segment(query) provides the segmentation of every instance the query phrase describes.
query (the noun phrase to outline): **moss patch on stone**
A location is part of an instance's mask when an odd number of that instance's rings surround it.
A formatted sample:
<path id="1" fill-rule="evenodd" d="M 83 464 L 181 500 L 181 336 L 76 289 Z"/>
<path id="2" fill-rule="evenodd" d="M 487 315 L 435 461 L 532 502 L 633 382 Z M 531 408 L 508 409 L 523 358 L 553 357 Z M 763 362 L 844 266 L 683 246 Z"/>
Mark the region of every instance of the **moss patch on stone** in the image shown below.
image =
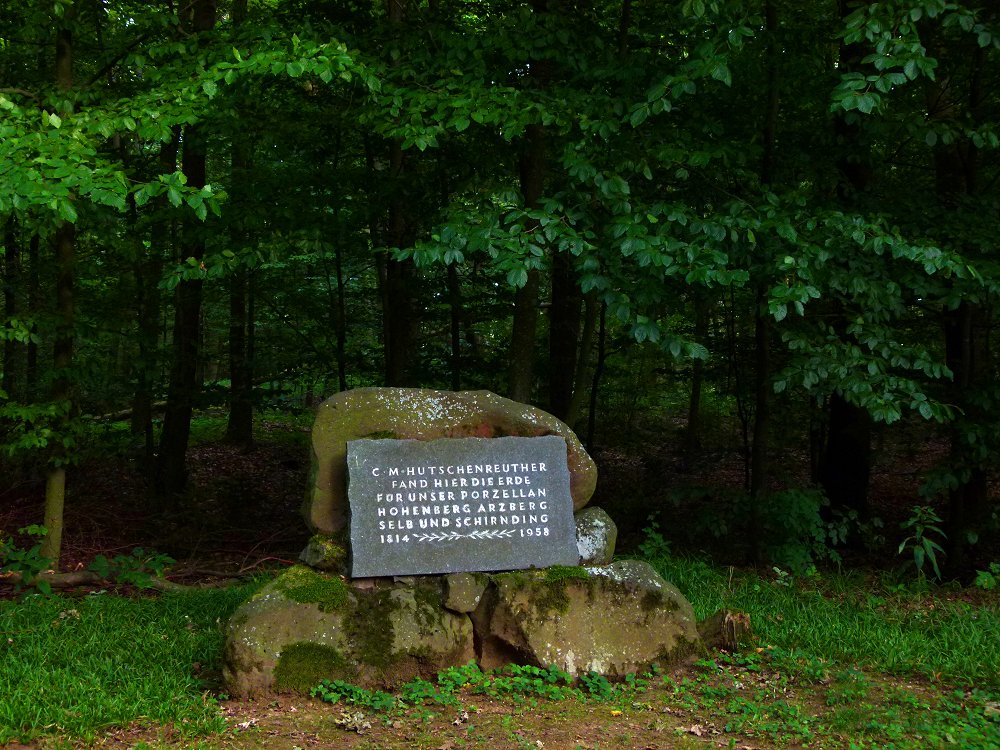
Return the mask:
<path id="1" fill-rule="evenodd" d="M 400 439 L 399 435 L 395 432 L 391 430 L 379 430 L 369 433 L 364 436 L 365 439 Z"/>
<path id="2" fill-rule="evenodd" d="M 361 662 L 379 668 L 387 667 L 392 661 L 392 645 L 393 638 L 390 625 L 390 614 L 399 607 L 399 603 L 390 596 L 390 591 L 373 591 L 360 598 L 353 616 L 346 624 L 348 640 L 354 644 L 354 648 Z"/>
<path id="3" fill-rule="evenodd" d="M 581 580 L 588 580 L 592 578 L 591 574 L 583 567 L 573 566 L 554 565 L 545 569 L 545 578 L 546 582 L 551 582 L 562 581 L 570 579 Z"/>
<path id="4" fill-rule="evenodd" d="M 591 576 L 583 567 L 567 566 L 552 566 L 542 571 L 516 571 L 495 575 L 494 580 L 507 582 L 515 590 L 525 590 L 529 592 L 534 611 L 541 619 L 547 619 L 552 613 L 565 614 L 569 609 L 571 602 L 566 588 L 580 582 L 584 584 L 590 597 L 597 582 L 597 577 Z"/>
<path id="5" fill-rule="evenodd" d="M 350 663 L 337 649 L 319 644 L 311 643 L 295 643 L 283 650 L 274 672 L 275 686 L 278 690 L 285 691 L 307 692 L 323 679 L 353 679 L 355 672 Z"/>
<path id="6" fill-rule="evenodd" d="M 324 575 L 303 566 L 295 566 L 284 573 L 275 583 L 275 589 L 292 601 L 308 604 L 317 603 L 321 611 L 333 611 L 343 608 L 348 598 L 348 588 L 345 582 L 337 576 Z"/>
<path id="7" fill-rule="evenodd" d="M 648 612 L 660 608 L 666 603 L 667 598 L 662 591 L 648 590 L 643 595 L 640 601 L 640 605 L 643 611 Z M 675 605 L 670 609 L 677 609 Z"/>
<path id="8" fill-rule="evenodd" d="M 348 556 L 342 533 L 338 533 L 334 535 L 316 534 L 311 537 L 305 549 L 299 559 L 311 567 L 325 571 L 345 571 Z"/>

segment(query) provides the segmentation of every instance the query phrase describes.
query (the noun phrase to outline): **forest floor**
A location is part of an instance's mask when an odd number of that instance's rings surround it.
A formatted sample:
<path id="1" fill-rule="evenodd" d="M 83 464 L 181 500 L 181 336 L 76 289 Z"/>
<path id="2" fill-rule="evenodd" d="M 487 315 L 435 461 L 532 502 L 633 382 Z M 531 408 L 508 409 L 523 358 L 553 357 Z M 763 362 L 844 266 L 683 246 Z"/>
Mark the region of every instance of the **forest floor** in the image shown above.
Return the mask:
<path id="1" fill-rule="evenodd" d="M 683 663 L 676 672 L 595 700 L 461 695 L 457 705 L 384 712 L 283 695 L 262 701 L 234 701 L 210 691 L 205 700 L 218 701 L 227 729 L 207 738 L 193 737 L 181 727 L 145 723 L 111 729 L 85 741 L 49 735 L 30 748 L 83 744 L 110 748 L 197 747 L 233 750 L 339 748 L 507 749 L 698 748 L 845 747 L 863 724 L 865 705 L 915 706 L 925 711 L 943 699 L 938 687 L 914 679 L 848 672 L 807 680 L 753 659 Z M 135 461 L 126 457 L 89 460 L 71 470 L 67 496 L 63 570 L 83 569 L 98 555 L 129 554 L 135 546 L 170 555 L 178 562 L 169 569 L 169 581 L 194 585 L 221 583 L 294 563 L 309 536 L 300 513 L 309 468 L 307 427 L 280 421 L 262 422 L 255 446 L 239 448 L 220 442 L 217 423 L 201 436 L 190 452 L 191 492 L 167 509 L 152 501 Z M 743 484 L 743 462 L 738 451 L 722 444 L 690 462 L 671 447 L 681 441 L 634 432 L 633 444 L 594 450 L 602 477 L 593 504 L 606 508 L 621 528 L 619 550 L 635 547 L 653 517 L 678 553 L 714 552 L 723 564 L 738 564 L 743 550 L 715 534 L 727 512 L 730 532 L 741 523 L 735 498 Z M 887 543 L 851 562 L 882 568 L 901 563 L 893 554 L 900 522 L 920 503 L 916 488 L 920 472 L 944 455 L 946 444 L 930 442 L 878 451 L 872 486 L 872 504 L 883 519 Z M 8 533 L 41 520 L 42 481 L 27 477 L 0 487 L 0 529 Z M 780 478 L 792 485 L 805 479 L 784 468 L 808 465 L 796 445 L 783 453 Z M 885 714 L 881 730 L 907 736 L 902 710 Z M 0 598 L 11 595 L 10 587 L 0 587 Z M 997 560 L 995 548 L 981 553 Z"/>
<path id="2" fill-rule="evenodd" d="M 244 448 L 223 443 L 221 419 L 209 419 L 189 452 L 190 491 L 167 508 L 154 501 L 138 461 L 125 455 L 93 458 L 70 470 L 68 478 L 62 569 L 82 569 L 97 555 L 127 554 L 136 547 L 168 554 L 179 562 L 170 571 L 171 580 L 190 584 L 232 576 L 243 576 L 266 567 L 294 562 L 309 536 L 301 514 L 309 466 L 308 427 L 305 422 L 260 421 L 255 445 Z M 679 554 L 709 554 L 719 564 L 746 565 L 749 548 L 738 543 L 749 517 L 744 494 L 745 464 L 731 428 L 693 459 L 682 453 L 681 426 L 647 428 L 628 426 L 629 443 L 601 445 L 591 451 L 599 467 L 598 488 L 590 504 L 606 509 L 619 526 L 618 551 L 632 551 L 640 541 L 652 520 Z M 944 439 L 915 435 L 906 444 L 876 442 L 870 497 L 872 512 L 879 520 L 874 546 L 846 552 L 845 566 L 886 569 L 902 563 L 894 549 L 903 535 L 899 527 L 916 506 L 928 503 L 917 494 L 922 475 L 947 456 L 948 446 Z M 0 480 L 0 531 L 8 533 L 42 521 L 44 483 L 40 476 L 27 476 L 10 483 Z M 809 460 L 804 446 L 793 444 L 774 452 L 771 483 L 774 490 L 807 486 Z M 1000 556 L 1000 548 L 982 546 L 974 552 L 982 566 Z M 1000 492 L 995 476 L 990 488 L 993 498 Z"/>

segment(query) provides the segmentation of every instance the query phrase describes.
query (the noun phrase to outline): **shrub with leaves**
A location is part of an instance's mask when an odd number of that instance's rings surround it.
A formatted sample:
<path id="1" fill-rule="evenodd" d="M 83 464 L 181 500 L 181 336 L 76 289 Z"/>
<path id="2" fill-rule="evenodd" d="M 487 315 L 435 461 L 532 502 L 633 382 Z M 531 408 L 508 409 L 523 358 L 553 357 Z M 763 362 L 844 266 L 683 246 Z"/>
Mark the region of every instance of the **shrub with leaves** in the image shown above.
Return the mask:
<path id="1" fill-rule="evenodd" d="M 925 577 L 924 564 L 929 563 L 936 579 L 941 579 L 941 574 L 937 558 L 938 554 L 945 555 L 944 550 L 941 546 L 932 536 L 943 539 L 947 536 L 938 525 L 942 520 L 930 506 L 914 506 L 912 515 L 900 527 L 911 532 L 899 545 L 898 554 L 904 554 L 908 549 L 912 554 L 913 563 L 920 577 Z"/>

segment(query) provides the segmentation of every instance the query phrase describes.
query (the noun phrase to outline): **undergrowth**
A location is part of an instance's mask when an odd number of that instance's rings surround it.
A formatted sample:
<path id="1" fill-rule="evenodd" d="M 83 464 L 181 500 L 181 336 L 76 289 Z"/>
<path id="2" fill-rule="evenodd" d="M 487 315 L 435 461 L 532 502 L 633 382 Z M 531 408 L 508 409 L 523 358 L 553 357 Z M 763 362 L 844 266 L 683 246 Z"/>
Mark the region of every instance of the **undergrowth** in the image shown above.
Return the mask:
<path id="1" fill-rule="evenodd" d="M 856 574 L 795 577 L 777 569 L 767 575 L 718 567 L 702 561 L 672 557 L 653 541 L 642 550 L 649 561 L 691 600 L 700 619 L 722 608 L 749 613 L 754 635 L 739 654 L 716 653 L 693 668 L 665 674 L 653 668 L 614 684 L 599 674 L 585 673 L 574 678 L 555 667 L 512 666 L 488 673 L 471 664 L 443 670 L 432 680 L 415 680 L 393 693 L 371 691 L 339 681 L 324 681 L 313 690 L 318 699 L 347 706 L 364 721 L 408 721 L 436 712 L 472 710 L 470 700 L 493 700 L 532 711 L 550 702 L 609 705 L 611 715 L 645 716 L 649 726 L 675 731 L 665 715 L 733 737 L 755 737 L 772 744 L 911 750 L 925 747 L 1000 748 L 1000 620 L 994 591 L 953 592 L 932 588 L 910 590 Z M 0 744 L 54 735 L 61 742 L 93 742 L 106 727 L 131 725 L 174 726 L 183 736 L 217 735 L 227 729 L 215 696 L 222 650 L 222 626 L 253 586 L 130 599 L 103 593 L 76 598 L 32 595 L 0 605 Z"/>
<path id="2" fill-rule="evenodd" d="M 772 575 L 715 566 L 705 561 L 672 556 L 665 547 L 647 543 L 641 550 L 645 559 L 687 596 L 700 620 L 724 608 L 749 614 L 756 645 L 801 653 L 836 664 L 855 664 L 893 675 L 914 675 L 946 684 L 1000 688 L 1000 611 L 996 596 L 982 591 L 971 597 L 918 580 L 912 587 L 856 573 L 817 573 L 797 578 L 775 567 Z"/>
<path id="3" fill-rule="evenodd" d="M 174 724 L 184 734 L 204 734 L 223 730 L 224 724 L 211 691 L 216 686 L 223 641 L 222 627 L 235 608 L 250 595 L 251 585 L 222 590 L 208 590 L 166 594 L 161 597 L 126 598 L 100 592 L 77 598 L 33 594 L 16 601 L 0 601 L 0 740 L 0 745 L 13 740 L 29 741 L 42 734 L 59 734 L 90 741 L 101 728 L 134 722 Z"/>

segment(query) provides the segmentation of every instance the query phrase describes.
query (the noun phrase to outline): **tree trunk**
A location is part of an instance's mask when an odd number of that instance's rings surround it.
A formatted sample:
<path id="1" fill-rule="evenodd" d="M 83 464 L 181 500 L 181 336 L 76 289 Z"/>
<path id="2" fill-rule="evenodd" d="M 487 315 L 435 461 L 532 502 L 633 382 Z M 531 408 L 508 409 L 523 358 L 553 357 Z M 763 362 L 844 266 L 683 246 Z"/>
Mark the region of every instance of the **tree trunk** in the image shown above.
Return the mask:
<path id="1" fill-rule="evenodd" d="M 246 267 L 241 265 L 230 277 L 229 367 L 230 375 L 230 404 L 226 437 L 228 441 L 244 446 L 250 446 L 253 441 L 252 385 L 253 375 L 250 361 L 247 355 L 248 328 L 253 324 L 248 318 L 247 305 L 248 271 Z"/>
<path id="2" fill-rule="evenodd" d="M 74 295 L 75 227 L 70 222 L 63 222 L 55 234 L 55 250 L 57 274 L 56 283 L 57 308 L 59 321 L 55 338 L 53 363 L 55 375 L 52 388 L 52 401 L 64 408 L 60 427 L 64 429 L 72 416 L 73 410 L 70 381 L 68 371 L 72 364 L 74 340 Z M 52 560 L 54 568 L 58 569 L 61 552 L 65 498 L 66 473 L 63 449 L 57 447 L 54 463 L 49 469 L 46 480 L 44 520 L 48 532 L 41 542 L 41 555 Z"/>
<path id="3" fill-rule="evenodd" d="M 172 363 L 160 450 L 158 473 L 158 489 L 162 497 L 169 498 L 181 493 L 187 482 L 186 457 L 195 395 L 198 389 L 198 366 L 202 293 L 202 279 L 187 279 L 178 284 L 175 290 L 175 307 L 172 350 Z M 206 182 L 206 146 L 198 125 L 185 128 L 182 167 L 189 188 L 202 188 Z M 191 7 L 191 30 L 196 33 L 212 30 L 215 20 L 215 0 L 194 0 Z M 193 226 L 194 219 L 188 216 L 182 254 L 201 262 L 205 249 L 204 238 L 199 227 Z"/>
<path id="4" fill-rule="evenodd" d="M 28 249 L 28 293 L 29 309 L 32 314 L 37 314 L 41 307 L 40 262 L 40 238 L 36 232 L 30 239 Z M 34 335 L 27 345 L 24 391 L 25 400 L 28 401 L 34 398 L 38 392 L 38 346 Z M 31 333 L 37 334 L 37 323 L 33 321 L 31 325 Z"/>
<path id="5" fill-rule="evenodd" d="M 55 239 L 57 326 L 55 335 L 53 364 L 54 376 L 51 395 L 52 401 L 65 410 L 56 431 L 65 429 L 73 411 L 69 372 L 73 357 L 75 316 L 74 301 L 75 228 L 72 223 L 63 220 L 56 231 Z M 48 532 L 41 542 L 40 554 L 51 560 L 54 568 L 58 570 L 63 532 L 66 478 L 64 449 L 57 448 L 46 478 L 44 519 Z M 73 87 L 73 43 L 71 31 L 65 27 L 57 30 L 56 47 L 56 84 L 62 93 L 68 95 Z M 72 8 L 66 11 L 66 21 L 72 18 Z M 70 114 L 71 110 L 62 114 Z"/>
<path id="6" fill-rule="evenodd" d="M 767 286 L 762 285 L 757 289 L 755 310 L 755 389 L 753 431 L 750 462 L 750 490 L 751 504 L 750 523 L 751 547 L 755 559 L 759 561 L 763 552 L 762 545 L 762 505 L 765 501 L 769 477 L 768 445 L 770 434 L 770 319 L 767 303 L 768 297 Z"/>
<path id="7" fill-rule="evenodd" d="M 339 240 L 335 252 L 335 269 L 337 289 L 336 298 L 336 336 L 337 356 L 338 390 L 342 392 L 348 389 L 346 373 L 346 328 L 347 324 L 346 303 L 346 292 L 343 273 L 342 244 Z M 339 239 L 340 233 L 340 225 L 338 220 L 337 234 Z"/>
<path id="8" fill-rule="evenodd" d="M 692 363 L 692 370 L 688 414 L 684 443 L 685 463 L 690 463 L 701 447 L 700 428 L 700 410 L 704 372 L 704 361 L 696 358 Z M 694 338 L 696 342 L 703 345 L 707 343 L 708 334 L 709 310 L 707 297 L 701 290 L 695 292 L 693 303 L 695 316 Z"/>
<path id="9" fill-rule="evenodd" d="M 950 401 L 961 409 L 962 415 L 952 428 L 950 452 L 952 469 L 958 476 L 958 484 L 949 494 L 946 518 L 947 540 L 946 547 L 948 572 L 954 575 L 964 575 L 972 572 L 969 565 L 968 548 L 973 538 L 984 528 L 988 505 L 988 488 L 986 470 L 978 448 L 968 437 L 968 431 L 983 423 L 985 416 L 980 395 L 990 379 L 990 353 L 989 349 L 990 309 L 980 302 L 964 300 L 956 310 L 944 312 L 943 323 L 947 365 L 953 373 Z M 941 75 L 928 85 L 927 100 L 930 119 L 944 122 L 969 121 L 973 128 L 982 122 L 984 50 L 977 45 L 971 54 L 967 96 L 962 100 L 959 77 L 949 77 L 949 51 L 934 48 L 936 40 L 932 39 L 929 46 L 937 58 L 942 61 Z M 979 191 L 978 176 L 979 150 L 969 140 L 956 140 L 949 144 L 939 143 L 933 153 L 937 198 L 946 208 Z"/>
<path id="10" fill-rule="evenodd" d="M 833 509 L 855 511 L 862 520 L 869 516 L 868 490 L 870 478 L 872 446 L 872 422 L 866 410 L 850 404 L 841 393 L 834 392 L 828 399 L 823 431 L 824 437 L 817 465 L 819 482 Z M 873 175 L 870 154 L 860 140 L 860 126 L 841 115 L 834 119 L 835 136 L 842 151 L 836 164 L 841 177 L 837 184 L 838 201 L 847 208 L 860 205 Z M 863 48 L 859 45 L 847 45 L 842 42 L 839 51 L 839 68 L 845 72 L 859 71 L 862 66 Z M 831 317 L 841 339 L 846 338 L 846 319 L 842 304 L 835 302 Z M 840 18 L 845 18 L 854 9 L 848 7 L 846 0 L 839 0 Z"/>
<path id="11" fill-rule="evenodd" d="M 572 396 L 565 422 L 574 430 L 579 421 L 586 396 L 590 392 L 591 382 L 591 367 L 601 305 L 597 293 L 593 291 L 585 296 L 584 326 L 581 334 L 579 352 L 577 359 Z"/>
<path id="12" fill-rule="evenodd" d="M 449 300 L 451 353 L 450 358 L 451 380 L 451 390 L 458 391 L 461 387 L 462 363 L 461 352 L 461 326 L 462 304 L 461 282 L 456 265 L 451 263 L 447 269 L 447 280 Z"/>
<path id="13" fill-rule="evenodd" d="M 168 255 L 168 240 L 164 239 L 173 233 L 168 231 L 153 231 L 150 247 L 137 263 L 135 271 L 136 279 L 138 319 L 138 342 L 139 354 L 136 370 L 137 375 L 131 422 L 131 430 L 134 435 L 143 435 L 145 449 L 144 454 L 146 475 L 152 482 L 155 472 L 155 439 L 153 425 L 154 388 L 157 381 L 159 364 L 158 343 L 160 335 L 161 295 L 158 287 L 163 268 L 163 259 Z M 174 130 L 170 141 L 161 145 L 159 157 L 159 168 L 161 173 L 168 174 L 175 171 L 181 131 L 178 126 Z M 157 199 L 154 211 L 165 214 L 169 212 L 168 202 L 165 196 Z"/>
<path id="14" fill-rule="evenodd" d="M 382 297 L 385 383 L 389 386 L 402 386 L 413 385 L 412 378 L 416 324 L 416 311 L 413 302 L 413 286 L 417 272 L 412 261 L 397 261 L 386 254 L 382 261 L 383 292 Z M 386 230 L 386 244 L 390 247 L 403 247 L 409 244 L 408 208 L 404 191 L 405 160 L 400 138 L 389 142 L 389 203 Z M 391 24 L 400 25 L 404 23 L 407 7 L 407 0 L 386 0 L 388 20 Z"/>
<path id="15" fill-rule="evenodd" d="M 231 249 L 236 253 L 239 264 L 229 279 L 229 305 L 230 311 L 229 334 L 229 368 L 230 380 L 229 411 L 226 436 L 228 441 L 244 447 L 253 443 L 253 416 L 252 399 L 253 377 L 252 364 L 247 353 L 248 329 L 253 323 L 248 318 L 247 303 L 249 274 L 243 254 L 247 233 L 243 227 L 240 217 L 235 216 L 230 226 Z M 231 175 L 233 186 L 245 187 L 251 165 L 250 146 L 238 136 L 233 139 L 231 158 Z M 234 28 L 239 28 L 245 19 L 247 10 L 247 0 L 235 0 L 232 9 L 232 21 Z"/>
<path id="16" fill-rule="evenodd" d="M 549 411 L 564 422 L 568 417 L 572 399 L 576 369 L 581 319 L 580 315 L 582 295 L 575 278 L 571 255 L 554 250 L 552 262 L 551 301 L 549 312 Z"/>
<path id="17" fill-rule="evenodd" d="M 607 305 L 602 302 L 600 306 L 598 341 L 598 353 L 591 387 L 586 444 L 587 450 L 592 450 L 594 445 L 596 428 L 596 417 L 600 383 L 604 370 L 607 356 L 606 345 L 607 340 L 606 317 Z"/>
<path id="18" fill-rule="evenodd" d="M 956 310 L 945 314 L 944 325 L 947 364 L 954 374 L 953 387 L 953 401 L 964 411 L 964 418 L 952 429 L 950 453 L 953 470 L 960 475 L 959 483 L 949 494 L 946 518 L 948 536 L 946 545 L 948 570 L 955 574 L 968 574 L 968 548 L 972 534 L 977 534 L 983 528 L 988 508 L 988 485 L 986 471 L 974 454 L 976 450 L 965 437 L 963 427 L 982 423 L 985 416 L 976 395 L 988 376 L 990 359 L 988 345 L 989 320 L 987 310 L 980 304 L 963 301 Z"/>
<path id="19" fill-rule="evenodd" d="M 825 452 L 820 465 L 820 482 L 833 508 L 856 511 L 861 520 L 867 519 L 869 513 L 868 488 L 870 481 L 872 429 L 870 416 L 866 410 L 851 404 L 839 394 L 835 393 L 829 399 L 826 430 L 827 435 Z"/>
<path id="20" fill-rule="evenodd" d="M 511 338 L 509 349 L 508 394 L 511 399 L 526 403 L 531 401 L 535 376 L 535 352 L 540 280 L 538 271 L 533 269 L 528 271 L 527 283 L 516 291 Z M 535 208 L 543 193 L 545 170 L 545 136 L 543 127 L 538 124 L 527 125 L 525 147 L 520 160 L 520 180 L 523 203 L 526 208 Z M 524 231 L 529 231 L 535 227 L 529 222 Z"/>
<path id="21" fill-rule="evenodd" d="M 4 261 L 3 293 L 4 303 L 4 324 L 17 317 L 19 311 L 18 298 L 18 290 L 20 286 L 20 248 L 16 221 L 12 213 L 6 224 L 4 244 L 5 248 Z M 18 380 L 17 343 L 12 337 L 4 340 L 2 366 L 2 378 L 0 378 L 0 390 L 4 391 L 11 400 L 16 399 L 19 386 Z"/>
<path id="22" fill-rule="evenodd" d="M 768 306 L 768 282 L 765 280 L 757 286 L 755 298 L 755 387 L 753 432 L 750 461 L 750 525 L 751 545 L 754 558 L 759 561 L 762 555 L 762 508 L 768 488 L 769 473 L 770 405 L 770 336 L 771 321 Z M 766 66 L 765 116 L 762 137 L 763 149 L 760 176 L 762 186 L 767 190 L 774 181 L 775 148 L 779 102 L 777 74 L 778 51 L 774 36 L 778 28 L 775 8 L 773 2 L 765 0 Z M 766 273 L 770 274 L 769 252 L 765 250 L 763 260 Z"/>

